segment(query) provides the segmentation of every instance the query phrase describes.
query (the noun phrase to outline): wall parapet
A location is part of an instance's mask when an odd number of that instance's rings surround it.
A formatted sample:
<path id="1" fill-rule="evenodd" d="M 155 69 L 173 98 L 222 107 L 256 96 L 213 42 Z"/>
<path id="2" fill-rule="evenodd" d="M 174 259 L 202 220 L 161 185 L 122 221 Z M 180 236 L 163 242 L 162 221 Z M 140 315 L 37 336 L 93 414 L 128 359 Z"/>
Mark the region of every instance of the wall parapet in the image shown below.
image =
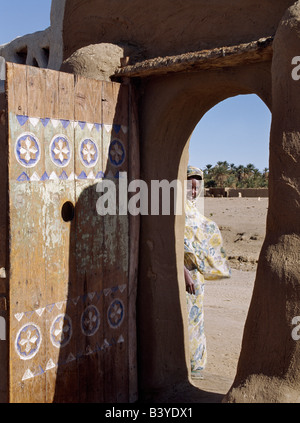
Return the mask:
<path id="1" fill-rule="evenodd" d="M 251 198 L 256 197 L 268 198 L 269 194 L 268 192 L 268 188 L 239 188 L 241 189 L 235 188 L 217 188 L 211 187 L 213 188 L 209 188 L 205 189 L 205 197 L 253 197 Z"/>
<path id="2" fill-rule="evenodd" d="M 162 74 L 170 72 L 189 71 L 204 69 L 222 68 L 230 66 L 236 66 L 244 62 L 252 63 L 272 60 L 272 49 L 273 37 L 270 36 L 248 43 L 232 46 L 225 46 L 225 47 L 182 54 L 175 56 L 159 57 L 139 62 L 135 64 L 128 65 L 125 60 L 125 65 L 116 71 L 115 76 L 138 77 L 143 77 L 155 74 Z"/>

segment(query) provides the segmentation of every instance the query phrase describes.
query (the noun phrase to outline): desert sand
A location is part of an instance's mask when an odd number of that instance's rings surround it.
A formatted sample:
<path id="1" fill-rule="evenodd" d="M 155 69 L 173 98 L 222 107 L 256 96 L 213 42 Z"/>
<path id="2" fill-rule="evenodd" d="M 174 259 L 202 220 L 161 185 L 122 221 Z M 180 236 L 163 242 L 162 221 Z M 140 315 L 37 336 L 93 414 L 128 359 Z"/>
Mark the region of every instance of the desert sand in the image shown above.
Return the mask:
<path id="1" fill-rule="evenodd" d="M 234 379 L 241 346 L 244 327 L 254 285 L 258 258 L 265 235 L 266 221 L 268 202 L 268 198 L 205 198 L 204 209 L 204 214 L 216 222 L 221 230 L 225 249 L 228 256 L 232 271 L 232 276 L 228 279 L 221 279 L 214 281 L 206 281 L 205 287 L 204 308 L 205 330 L 207 341 L 208 360 L 204 375 L 204 379 L 200 381 L 193 381 L 193 386 L 198 389 L 182 391 L 176 399 L 185 402 L 205 403 L 209 402 L 214 403 L 221 402 L 224 395 L 228 392 Z"/>
<path id="2" fill-rule="evenodd" d="M 255 278 L 258 259 L 265 234 L 268 198 L 206 198 L 204 211 L 206 216 L 211 218 L 218 224 L 222 234 L 225 248 L 232 271 L 232 278 L 206 282 L 205 287 L 204 309 L 208 354 L 207 372 L 224 376 L 230 379 L 234 379 L 237 362 L 239 355 L 244 325 L 252 294 Z"/>

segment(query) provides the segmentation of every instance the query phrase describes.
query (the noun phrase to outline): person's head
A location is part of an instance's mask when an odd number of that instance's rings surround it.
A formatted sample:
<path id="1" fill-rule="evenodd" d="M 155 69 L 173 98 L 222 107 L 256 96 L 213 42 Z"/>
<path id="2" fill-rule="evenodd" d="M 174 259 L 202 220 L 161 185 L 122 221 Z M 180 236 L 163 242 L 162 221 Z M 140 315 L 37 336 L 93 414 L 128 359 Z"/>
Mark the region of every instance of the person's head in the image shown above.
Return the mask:
<path id="1" fill-rule="evenodd" d="M 203 172 L 198 168 L 189 165 L 187 171 L 187 178 L 190 183 L 188 183 L 187 191 L 188 195 L 188 198 L 193 199 L 194 199 L 200 194 L 201 190 L 201 182 L 203 179 Z"/>

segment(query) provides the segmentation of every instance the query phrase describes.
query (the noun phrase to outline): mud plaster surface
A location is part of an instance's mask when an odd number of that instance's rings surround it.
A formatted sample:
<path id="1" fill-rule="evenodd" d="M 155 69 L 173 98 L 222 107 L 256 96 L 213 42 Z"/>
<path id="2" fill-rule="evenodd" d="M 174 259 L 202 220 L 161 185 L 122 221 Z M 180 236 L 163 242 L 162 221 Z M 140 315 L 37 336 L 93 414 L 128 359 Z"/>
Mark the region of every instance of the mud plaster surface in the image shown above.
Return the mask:
<path id="1" fill-rule="evenodd" d="M 229 389 L 233 381 L 239 356 L 245 320 L 250 302 L 256 273 L 256 263 L 264 238 L 268 199 L 246 198 L 205 198 L 205 215 L 211 218 L 219 225 L 224 241 L 225 248 L 232 268 L 232 278 L 206 282 L 204 299 L 205 331 L 207 339 L 208 359 L 204 380 L 192 383 L 197 389 L 192 387 L 184 388 L 171 401 L 214 403 L 220 402 Z"/>

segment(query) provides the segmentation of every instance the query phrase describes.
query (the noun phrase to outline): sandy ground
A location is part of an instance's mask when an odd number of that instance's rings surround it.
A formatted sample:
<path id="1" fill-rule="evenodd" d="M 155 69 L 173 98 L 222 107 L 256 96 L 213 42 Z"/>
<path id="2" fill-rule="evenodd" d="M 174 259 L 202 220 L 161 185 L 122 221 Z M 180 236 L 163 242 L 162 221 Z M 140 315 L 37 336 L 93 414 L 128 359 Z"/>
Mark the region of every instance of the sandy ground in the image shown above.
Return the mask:
<path id="1" fill-rule="evenodd" d="M 205 315 L 205 331 L 207 339 L 208 360 L 204 380 L 193 383 L 198 389 L 189 394 L 189 398 L 180 398 L 189 402 L 220 402 L 229 389 L 233 381 L 235 374 L 240 351 L 245 321 L 251 299 L 255 279 L 258 256 L 265 236 L 266 219 L 268 204 L 268 198 L 205 198 L 205 215 L 213 220 L 218 224 L 222 234 L 225 248 L 232 270 L 232 278 L 213 281 L 207 281 L 205 287 L 204 311 Z M 199 397 L 199 388 L 202 392 Z"/>

